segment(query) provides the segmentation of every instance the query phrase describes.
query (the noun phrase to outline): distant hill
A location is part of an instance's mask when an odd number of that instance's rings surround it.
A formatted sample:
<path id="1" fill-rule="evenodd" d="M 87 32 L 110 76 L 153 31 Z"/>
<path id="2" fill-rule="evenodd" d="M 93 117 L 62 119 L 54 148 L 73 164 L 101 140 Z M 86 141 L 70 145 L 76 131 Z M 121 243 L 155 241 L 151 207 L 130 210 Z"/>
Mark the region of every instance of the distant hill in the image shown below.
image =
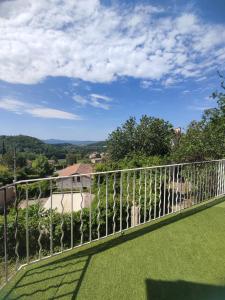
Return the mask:
<path id="1" fill-rule="evenodd" d="M 52 145 L 59 144 L 69 144 L 81 146 L 85 146 L 90 144 L 99 143 L 95 141 L 83 141 L 69 140 L 65 140 L 51 139 L 47 139 L 42 141 L 47 144 L 54 144 Z"/>
<path id="2" fill-rule="evenodd" d="M 19 135 L 11 136 L 1 135 L 0 138 L 0 152 L 2 152 L 3 140 L 5 145 L 6 150 L 11 150 L 15 148 L 16 148 L 17 152 L 28 152 L 41 153 L 45 151 L 46 150 L 46 146 L 45 143 L 38 139 L 33 137 L 23 135 Z"/>
<path id="3" fill-rule="evenodd" d="M 9 136 L 2 135 L 1 137 L 0 135 L 0 154 L 2 153 L 3 141 L 4 141 L 5 148 L 7 152 L 12 151 L 15 147 L 17 153 L 19 152 L 23 152 L 27 154 L 27 157 L 29 157 L 36 154 L 41 154 L 45 155 L 49 158 L 53 157 L 54 156 L 58 158 L 64 158 L 66 154 L 67 153 L 71 151 L 80 152 L 80 147 L 76 145 L 66 144 L 53 145 L 44 143 L 42 140 L 32 137 L 23 135 Z"/>
<path id="4" fill-rule="evenodd" d="M 15 147 L 17 152 L 24 152 L 29 159 L 33 156 L 37 154 L 41 154 L 45 155 L 49 158 L 55 157 L 59 159 L 61 158 L 65 158 L 66 154 L 72 152 L 77 153 L 78 157 L 85 157 L 90 153 L 95 151 L 102 152 L 106 152 L 106 142 L 77 141 L 66 141 L 51 139 L 46 141 L 51 141 L 50 143 L 30 136 L 20 135 L 13 136 L 9 136 L 1 135 L 0 138 L 0 155 L 2 152 L 3 142 L 4 140 L 4 145 L 7 152 L 12 151 Z"/>

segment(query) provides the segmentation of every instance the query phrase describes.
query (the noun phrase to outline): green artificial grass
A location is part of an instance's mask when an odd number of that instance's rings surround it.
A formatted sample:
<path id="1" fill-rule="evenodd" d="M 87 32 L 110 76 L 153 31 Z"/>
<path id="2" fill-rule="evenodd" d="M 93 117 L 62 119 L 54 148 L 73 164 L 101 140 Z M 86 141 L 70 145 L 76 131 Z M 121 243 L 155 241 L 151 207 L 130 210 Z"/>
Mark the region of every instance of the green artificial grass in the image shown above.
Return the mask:
<path id="1" fill-rule="evenodd" d="M 0 299 L 86 299 L 114 299 L 187 300 L 225 300 L 225 202 L 220 199 L 183 212 L 138 228 L 128 231 L 122 235 L 97 242 L 27 267 L 18 273 L 0 292 Z"/>

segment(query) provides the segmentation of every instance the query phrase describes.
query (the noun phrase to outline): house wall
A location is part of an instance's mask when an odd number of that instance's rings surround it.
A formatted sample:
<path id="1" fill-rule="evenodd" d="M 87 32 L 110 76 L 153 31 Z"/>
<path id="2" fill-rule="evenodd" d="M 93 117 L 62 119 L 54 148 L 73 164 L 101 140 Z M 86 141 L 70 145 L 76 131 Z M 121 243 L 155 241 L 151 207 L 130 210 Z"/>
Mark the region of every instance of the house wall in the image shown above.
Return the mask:
<path id="1" fill-rule="evenodd" d="M 91 185 L 91 181 L 92 181 L 90 177 L 86 176 L 80 176 L 80 182 L 76 179 L 78 179 L 77 177 L 69 178 L 61 179 L 57 180 L 57 186 L 60 190 L 62 186 L 62 181 L 63 183 L 63 188 L 66 189 L 71 189 L 71 181 L 73 178 L 73 188 L 81 188 L 81 187 L 85 188 L 89 188 Z"/>
<path id="2" fill-rule="evenodd" d="M 6 193 L 6 202 L 9 203 L 14 201 L 15 199 L 15 192 L 14 187 L 9 187 L 11 188 L 7 188 Z M 4 191 L 2 190 L 0 190 L 0 208 L 1 210 L 4 206 Z"/>

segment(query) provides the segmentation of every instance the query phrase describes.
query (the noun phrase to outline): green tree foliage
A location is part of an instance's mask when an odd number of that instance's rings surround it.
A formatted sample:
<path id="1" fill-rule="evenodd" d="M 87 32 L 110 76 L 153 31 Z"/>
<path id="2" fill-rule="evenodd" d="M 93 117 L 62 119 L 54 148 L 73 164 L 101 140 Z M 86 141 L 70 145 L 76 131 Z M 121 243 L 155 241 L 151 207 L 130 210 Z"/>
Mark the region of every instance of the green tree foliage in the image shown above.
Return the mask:
<path id="1" fill-rule="evenodd" d="M 212 93 L 212 98 L 216 100 L 217 104 L 216 108 L 205 110 L 201 119 L 199 122 L 193 121 L 189 126 L 186 133 L 182 135 L 179 145 L 176 148 L 172 156 L 173 160 L 178 161 L 191 161 L 211 159 L 217 159 L 225 157 L 225 88 L 223 80 L 221 86 L 221 91 Z"/>
<path id="2" fill-rule="evenodd" d="M 66 161 L 67 165 L 72 165 L 76 163 L 77 163 L 77 157 L 75 153 L 71 152 L 67 154 L 66 157 Z"/>
<path id="3" fill-rule="evenodd" d="M 32 168 L 33 168 L 35 173 L 39 175 L 40 177 L 44 177 L 44 176 L 52 174 L 53 170 L 51 165 L 48 162 L 48 161 L 47 157 L 43 156 L 44 155 L 39 155 L 32 163 Z"/>
<path id="4" fill-rule="evenodd" d="M 111 157 L 115 162 L 126 157 L 127 156 L 135 154 L 141 154 L 147 156 L 162 155 L 166 155 L 170 153 L 171 149 L 171 142 L 174 135 L 173 127 L 170 123 L 158 118 L 150 117 L 146 115 L 141 117 L 139 124 L 134 117 L 129 118 L 121 127 L 119 127 L 109 135 L 108 142 L 107 140 L 108 151 Z"/>
<path id="5" fill-rule="evenodd" d="M 2 149 L 1 153 L 3 156 L 6 152 L 5 145 L 5 142 L 3 138 L 2 145 Z"/>
<path id="6" fill-rule="evenodd" d="M 11 182 L 13 178 L 12 174 L 6 166 L 2 165 L 0 165 L 0 185 L 2 184 L 4 184 L 2 185 L 7 184 Z"/>
<path id="7" fill-rule="evenodd" d="M 13 170 L 14 166 L 14 155 L 13 151 L 9 151 L 2 155 L 1 162 L 3 164 L 9 168 L 11 170 Z M 17 153 L 16 156 L 16 167 L 18 168 L 22 168 L 27 166 L 27 163 L 26 154 L 22 153 Z"/>

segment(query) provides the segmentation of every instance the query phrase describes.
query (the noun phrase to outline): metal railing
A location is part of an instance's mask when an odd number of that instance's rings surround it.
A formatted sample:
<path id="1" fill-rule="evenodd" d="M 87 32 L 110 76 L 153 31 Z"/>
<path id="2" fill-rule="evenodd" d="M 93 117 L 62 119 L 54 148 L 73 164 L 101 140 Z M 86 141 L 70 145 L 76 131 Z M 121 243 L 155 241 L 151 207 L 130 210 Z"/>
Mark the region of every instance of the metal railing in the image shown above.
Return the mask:
<path id="1" fill-rule="evenodd" d="M 1 215 L 0 231 L 1 257 L 3 261 L 3 272 L 1 272 L 1 284 L 8 281 L 11 275 L 24 266 L 83 245 L 115 234 L 151 221 L 196 205 L 204 201 L 224 195 L 225 191 L 225 160 L 210 161 L 167 165 L 84 174 L 79 174 L 66 177 L 53 177 L 19 181 L 0 188 L 0 195 L 3 199 Z M 12 196 L 7 197 L 8 193 Z"/>

